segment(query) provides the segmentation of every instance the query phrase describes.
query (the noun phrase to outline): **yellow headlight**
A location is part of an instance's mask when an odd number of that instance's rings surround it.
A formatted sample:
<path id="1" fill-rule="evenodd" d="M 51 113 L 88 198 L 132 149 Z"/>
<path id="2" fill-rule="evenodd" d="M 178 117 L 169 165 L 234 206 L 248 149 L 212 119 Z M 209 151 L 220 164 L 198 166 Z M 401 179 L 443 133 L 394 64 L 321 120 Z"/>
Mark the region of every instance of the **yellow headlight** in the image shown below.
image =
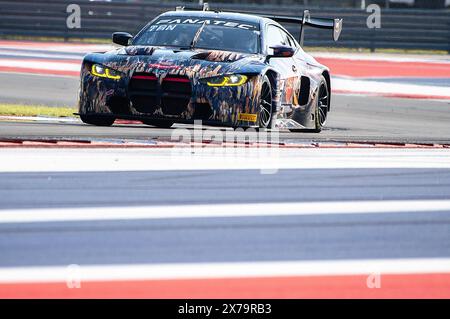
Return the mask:
<path id="1" fill-rule="evenodd" d="M 97 64 L 93 64 L 91 69 L 91 73 L 96 76 L 100 77 L 107 78 L 115 80 L 119 80 L 121 78 L 120 73 L 116 71 L 102 66 Z"/>
<path id="2" fill-rule="evenodd" d="M 244 75 L 228 75 L 226 76 L 217 77 L 207 80 L 207 82 L 206 82 L 208 86 L 216 87 L 227 86 L 238 86 L 242 85 L 246 83 L 248 79 L 248 77 Z"/>

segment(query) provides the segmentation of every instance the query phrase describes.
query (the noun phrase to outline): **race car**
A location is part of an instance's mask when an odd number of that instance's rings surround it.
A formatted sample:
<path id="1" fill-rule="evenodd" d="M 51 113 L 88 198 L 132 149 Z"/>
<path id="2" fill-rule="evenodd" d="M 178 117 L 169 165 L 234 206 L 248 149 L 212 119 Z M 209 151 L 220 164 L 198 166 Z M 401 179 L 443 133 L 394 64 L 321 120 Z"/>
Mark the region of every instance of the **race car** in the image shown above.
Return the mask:
<path id="1" fill-rule="evenodd" d="M 134 36 L 124 32 L 115 32 L 112 37 L 113 42 L 121 47 L 105 53 L 92 53 L 85 56 L 82 63 L 78 114 L 83 122 L 100 126 L 111 126 L 116 119 L 138 120 L 149 125 L 168 128 L 175 123 L 192 123 L 200 119 L 204 125 L 266 129 L 279 128 L 320 132 L 325 125 L 330 108 L 331 94 L 330 71 L 302 50 L 304 29 L 308 26 L 332 30 L 333 39 L 337 41 L 342 29 L 342 19 L 313 18 L 306 9 L 301 17 L 273 16 L 233 12 L 212 11 L 206 5 L 198 11 L 181 7 L 157 16 Z M 280 23 L 295 23 L 301 27 L 300 36 L 297 41 Z"/>

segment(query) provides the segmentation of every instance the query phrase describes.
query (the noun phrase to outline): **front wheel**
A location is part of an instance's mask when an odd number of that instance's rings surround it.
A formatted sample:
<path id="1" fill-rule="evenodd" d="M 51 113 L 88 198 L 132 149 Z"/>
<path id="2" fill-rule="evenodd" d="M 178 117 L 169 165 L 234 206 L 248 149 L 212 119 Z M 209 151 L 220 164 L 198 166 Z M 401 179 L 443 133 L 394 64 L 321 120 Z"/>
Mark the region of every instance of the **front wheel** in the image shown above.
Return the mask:
<path id="1" fill-rule="evenodd" d="M 272 106 L 272 91 L 270 82 L 266 75 L 264 76 L 262 85 L 261 90 L 259 110 L 258 117 L 258 124 L 259 128 L 271 128 L 273 111 Z"/>
<path id="2" fill-rule="evenodd" d="M 114 123 L 115 119 L 114 117 L 104 116 L 89 115 L 85 114 L 80 114 L 80 118 L 84 123 L 97 126 L 110 126 Z"/>

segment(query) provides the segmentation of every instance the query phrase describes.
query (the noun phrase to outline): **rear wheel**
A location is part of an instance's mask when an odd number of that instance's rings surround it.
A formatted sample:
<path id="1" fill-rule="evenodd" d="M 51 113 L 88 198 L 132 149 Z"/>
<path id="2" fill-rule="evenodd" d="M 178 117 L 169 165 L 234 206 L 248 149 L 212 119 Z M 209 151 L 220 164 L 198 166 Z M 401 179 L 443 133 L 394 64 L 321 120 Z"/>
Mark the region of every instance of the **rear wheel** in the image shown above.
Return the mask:
<path id="1" fill-rule="evenodd" d="M 322 77 L 318 90 L 318 95 L 317 102 L 314 115 L 315 121 L 315 128 L 313 131 L 317 133 L 321 132 L 326 123 L 327 119 L 329 106 L 330 97 L 329 89 L 326 80 Z"/>
<path id="2" fill-rule="evenodd" d="M 110 126 L 114 123 L 115 119 L 115 117 L 90 115 L 89 115 L 84 114 L 80 115 L 80 118 L 84 123 L 97 126 Z"/>
<path id="3" fill-rule="evenodd" d="M 258 119 L 258 124 L 259 128 L 271 128 L 272 118 L 272 91 L 270 82 L 266 75 L 263 80 L 261 91 L 260 100 Z"/>
<path id="4" fill-rule="evenodd" d="M 141 122 L 145 123 L 144 124 L 157 127 L 160 128 L 171 128 L 174 123 L 173 121 L 159 120 L 145 120 Z"/>

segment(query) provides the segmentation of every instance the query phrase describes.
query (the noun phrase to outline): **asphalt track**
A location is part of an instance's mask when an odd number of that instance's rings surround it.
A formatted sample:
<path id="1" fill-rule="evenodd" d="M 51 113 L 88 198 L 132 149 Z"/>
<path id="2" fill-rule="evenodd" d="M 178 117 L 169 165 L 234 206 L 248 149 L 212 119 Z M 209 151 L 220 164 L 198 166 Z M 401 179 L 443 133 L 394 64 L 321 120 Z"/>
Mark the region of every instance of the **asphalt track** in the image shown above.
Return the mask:
<path id="1" fill-rule="evenodd" d="M 175 157 L 169 149 L 89 150 L 67 149 L 0 149 L 0 296 L 7 297 L 165 297 L 334 297 L 338 296 L 363 297 L 448 297 L 450 262 L 450 158 L 447 150 L 320 149 L 280 150 L 281 169 L 271 174 L 263 174 L 250 156 L 232 158 L 232 162 L 238 169 L 218 163 L 224 158 L 219 154 L 207 161 L 222 169 L 196 168 L 195 164 L 207 158 L 200 155 L 191 158 Z M 69 289 L 66 285 L 68 265 L 74 265 L 94 276 L 92 280 L 83 280 L 82 289 Z M 378 267 L 382 267 L 383 289 L 376 291 L 367 288 L 366 279 Z M 61 283 L 53 283 L 52 274 L 59 274 Z M 119 286 L 108 280 L 117 277 L 122 280 Z M 260 278 L 253 278 L 258 271 L 263 272 Z M 429 268 L 436 263 L 441 271 Z M 136 278 L 128 282 L 120 276 Z M 304 276 L 319 271 L 319 276 Z M 244 163 L 253 163 L 249 170 Z"/>
<path id="2" fill-rule="evenodd" d="M 74 106 L 76 103 L 79 79 L 74 77 L 62 77 L 29 74 L 11 73 L 0 73 L 1 90 L 0 97 L 0 102 L 16 104 L 46 105 L 51 106 Z"/>
<path id="3" fill-rule="evenodd" d="M 330 114 L 327 127 L 321 134 L 301 133 L 281 133 L 280 138 L 284 140 L 332 140 L 402 142 L 427 142 L 444 143 L 450 141 L 450 101 L 438 101 L 343 95 L 334 95 L 332 104 L 333 110 Z M 117 125 L 111 128 L 95 127 L 81 124 L 29 123 L 1 123 L 0 128 L 0 138 L 114 138 L 145 139 L 168 137 L 172 135 L 172 130 L 152 128 L 144 125 Z M 0 74 L 0 80 L 3 86 L 0 98 L 0 102 L 31 104 L 41 104 L 57 106 L 66 105 L 75 105 L 78 82 L 77 78 L 15 74 Z"/>
<path id="4" fill-rule="evenodd" d="M 218 262 L 270 261 L 285 260 L 323 260 L 450 257 L 450 215 L 445 212 L 367 215 L 363 214 L 347 215 L 287 216 L 143 220 L 50 222 L 17 224 L 0 224 L 0 267 L 67 265 L 74 263 L 84 265 L 97 264 Z M 272 175 L 263 175 L 257 170 L 162 171 L 148 172 L 7 173 L 0 174 L 1 209 L 64 207 L 124 207 L 125 211 L 134 206 L 150 206 L 170 204 L 175 211 L 179 205 L 271 203 L 382 200 L 409 200 L 450 199 L 450 173 L 448 169 L 354 169 L 292 170 L 286 169 Z"/>
<path id="5" fill-rule="evenodd" d="M 293 166 L 282 168 L 275 174 L 262 174 L 256 167 L 199 169 L 182 167 L 183 163 L 169 162 L 162 168 L 144 169 L 160 159 L 161 150 L 125 150 L 111 153 L 109 164 L 102 162 L 109 150 L 70 150 L 0 149 L 0 297 L 80 296 L 147 297 L 334 297 L 338 296 L 365 297 L 408 296 L 412 297 L 449 296 L 450 278 L 450 209 L 434 209 L 431 201 L 441 200 L 447 203 L 450 199 L 450 159 L 447 150 L 368 150 L 364 158 L 357 150 L 304 150 L 288 156 Z M 53 286 L 49 283 L 8 286 L 8 269 L 21 272 L 22 267 L 65 267 L 74 263 L 82 267 L 97 266 L 163 265 L 163 269 L 189 264 L 214 268 L 220 263 L 240 264 L 253 261 L 252 271 L 257 271 L 266 262 L 323 262 L 327 270 L 324 274 L 333 276 L 336 262 L 368 261 L 395 262 L 423 259 L 424 271 L 408 271 L 418 276 L 408 278 L 391 274 L 404 274 L 405 267 L 383 273 L 383 289 L 374 292 L 366 287 L 367 272 L 361 270 L 363 277 L 321 277 L 313 284 L 303 277 L 267 279 L 278 266 L 271 266 L 271 272 L 252 282 L 248 277 L 220 281 L 221 275 L 211 281 L 139 281 L 122 286 L 83 282 L 85 289 L 68 289 L 65 285 Z M 281 140 L 288 143 L 311 141 L 356 141 L 450 143 L 450 105 L 448 101 L 437 101 L 342 95 L 335 95 L 327 129 L 320 134 L 300 133 L 280 133 Z M 254 203 L 295 205 L 336 203 L 336 207 L 361 203 L 385 203 L 385 207 L 371 213 L 332 213 L 282 215 L 276 208 L 271 216 L 246 216 L 244 208 L 231 217 L 173 218 L 144 219 L 4 222 L 5 216 L 21 209 L 39 216 L 48 211 L 55 216 L 70 209 L 80 209 L 79 214 L 90 208 L 108 211 L 108 206 L 131 214 L 136 207 L 157 207 L 164 205 L 174 212 L 181 211 L 188 205 L 214 207 L 230 203 L 251 207 Z M 1 121 L 0 138 L 57 139 L 119 139 L 142 140 L 170 138 L 173 129 L 159 129 L 141 125 L 115 125 L 109 129 L 75 123 Z M 72 78 L 14 74 L 0 74 L 1 87 L 0 102 L 74 106 L 78 81 Z M 426 265 L 444 258 L 444 272 L 427 274 Z M 406 206 L 403 212 L 393 212 L 390 200 Z M 415 200 L 426 207 L 419 212 L 412 206 Z M 91 170 L 95 161 L 100 170 Z M 226 271 L 234 268 L 227 264 Z M 131 164 L 138 162 L 143 168 Z"/>

